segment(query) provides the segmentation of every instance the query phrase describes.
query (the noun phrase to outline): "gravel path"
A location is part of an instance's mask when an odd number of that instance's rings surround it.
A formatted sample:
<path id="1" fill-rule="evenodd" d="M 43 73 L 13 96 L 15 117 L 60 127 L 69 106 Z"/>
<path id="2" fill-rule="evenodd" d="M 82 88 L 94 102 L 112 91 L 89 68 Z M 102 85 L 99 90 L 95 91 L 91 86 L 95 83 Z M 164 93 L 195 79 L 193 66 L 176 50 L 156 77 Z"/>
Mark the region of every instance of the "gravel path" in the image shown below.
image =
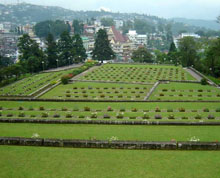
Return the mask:
<path id="1" fill-rule="evenodd" d="M 55 72 L 65 70 L 75 68 L 80 67 L 84 64 L 80 63 L 82 64 L 75 64 L 67 66 L 56 68 L 43 71 L 43 73 L 51 72 Z"/>
<path id="2" fill-rule="evenodd" d="M 189 68 L 184 68 L 187 72 L 191 74 L 197 81 L 201 81 L 202 77 Z"/>

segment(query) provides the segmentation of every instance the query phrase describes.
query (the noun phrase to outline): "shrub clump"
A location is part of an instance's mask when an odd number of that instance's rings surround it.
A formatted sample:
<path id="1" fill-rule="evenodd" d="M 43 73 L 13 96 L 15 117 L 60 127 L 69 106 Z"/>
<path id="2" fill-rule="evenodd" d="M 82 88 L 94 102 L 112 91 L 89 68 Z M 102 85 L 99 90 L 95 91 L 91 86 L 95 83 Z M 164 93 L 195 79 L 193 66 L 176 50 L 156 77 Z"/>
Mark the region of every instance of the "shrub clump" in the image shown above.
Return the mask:
<path id="1" fill-rule="evenodd" d="M 175 119 L 175 116 L 174 115 L 170 115 L 169 114 L 168 119 Z"/>
<path id="2" fill-rule="evenodd" d="M 202 80 L 201 78 L 201 85 L 207 85 L 208 84 L 207 79 L 203 78 Z"/>
<path id="3" fill-rule="evenodd" d="M 73 76 L 73 74 L 67 74 L 69 75 L 65 75 L 61 77 L 61 80 L 62 84 L 66 85 L 67 83 L 68 85 L 69 81 Z"/>
<path id="4" fill-rule="evenodd" d="M 18 115 L 18 117 L 25 117 L 25 113 L 24 112 L 20 112 Z"/>

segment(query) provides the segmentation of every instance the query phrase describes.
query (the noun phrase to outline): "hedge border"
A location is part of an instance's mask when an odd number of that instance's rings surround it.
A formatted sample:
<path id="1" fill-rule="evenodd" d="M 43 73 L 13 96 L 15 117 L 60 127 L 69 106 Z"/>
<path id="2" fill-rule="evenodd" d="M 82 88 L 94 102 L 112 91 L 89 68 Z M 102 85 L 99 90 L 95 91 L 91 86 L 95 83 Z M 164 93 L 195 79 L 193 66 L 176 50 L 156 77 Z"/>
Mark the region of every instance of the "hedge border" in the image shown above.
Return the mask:
<path id="1" fill-rule="evenodd" d="M 151 125 L 170 126 L 220 126 L 220 122 L 181 122 L 169 121 L 171 122 L 163 121 L 120 121 L 102 120 L 70 120 L 52 119 L 24 119 L 16 118 L 12 119 L 8 118 L 2 118 L 1 120 L 0 118 L 0 123 L 19 123 L 42 124 L 84 124 L 107 125 Z"/>
<path id="2" fill-rule="evenodd" d="M 0 145 L 26 146 L 50 147 L 57 147 L 78 148 L 87 148 L 108 149 L 119 149 L 140 150 L 205 150 L 203 151 L 213 150 L 220 151 L 220 143 L 218 142 L 174 142 L 176 141 L 170 142 L 164 142 L 150 141 L 152 142 L 144 141 L 121 141 L 99 140 L 87 140 L 65 139 L 56 139 L 38 138 L 34 138 L 14 137 L 0 137 Z"/>

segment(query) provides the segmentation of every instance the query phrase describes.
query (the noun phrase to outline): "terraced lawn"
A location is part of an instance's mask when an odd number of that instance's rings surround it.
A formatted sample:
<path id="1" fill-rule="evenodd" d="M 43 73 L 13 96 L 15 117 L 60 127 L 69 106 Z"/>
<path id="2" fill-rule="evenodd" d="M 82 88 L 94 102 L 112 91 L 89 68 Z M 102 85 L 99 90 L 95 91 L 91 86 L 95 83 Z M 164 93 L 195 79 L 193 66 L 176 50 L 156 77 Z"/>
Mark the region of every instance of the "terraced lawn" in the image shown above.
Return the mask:
<path id="1" fill-rule="evenodd" d="M 172 82 L 168 84 L 160 84 L 152 94 L 150 98 L 150 100 L 179 101 L 203 101 L 201 100 L 208 101 L 220 101 L 220 89 L 217 88 L 212 86 L 207 85 L 205 86 L 200 84 L 184 83 L 178 83 Z"/>
<path id="2" fill-rule="evenodd" d="M 204 178 L 218 178 L 220 173 L 219 166 L 219 162 L 220 156 L 219 152 L 211 151 L 157 151 L 135 150 L 111 150 L 89 149 L 54 148 L 38 147 L 27 147 L 5 146 L 0 146 L 0 165 L 1 169 L 0 173 L 0 177 L 14 177 L 19 178 L 28 177 L 37 178 L 42 177 L 47 178 L 51 177 L 56 178 L 65 177 L 84 178 L 84 177 L 91 178 L 95 178 L 99 177 L 106 178 L 119 178 L 123 177 L 130 178 L 138 178 L 142 177 L 155 178 L 167 177 L 165 178 L 197 178 L 195 177 Z"/>
<path id="3" fill-rule="evenodd" d="M 91 72 L 81 77 L 80 80 L 91 81 L 103 81 L 120 82 L 141 83 L 154 83 L 159 80 L 190 80 L 194 81 L 197 79 L 195 79 L 187 72 L 181 67 L 172 66 L 148 65 L 139 65 L 117 64 L 106 64 Z"/>
<path id="4" fill-rule="evenodd" d="M 30 138 L 36 134 L 38 134 L 40 138 L 47 138 L 70 139 L 84 139 L 109 140 L 113 137 L 119 140 L 146 141 L 170 141 L 174 140 L 179 141 L 190 141 L 195 138 L 201 141 L 212 141 L 210 142 L 220 141 L 220 126 L 157 126 L 131 126 L 127 125 L 123 126 L 113 125 L 75 125 L 49 124 L 51 125 L 43 124 L 14 124 L 0 123 L 0 137 L 26 137 Z"/>
<path id="5" fill-rule="evenodd" d="M 54 72 L 37 74 L 24 79 L 7 86 L 0 88 L 0 95 L 5 96 L 15 96 L 13 95 L 22 96 L 26 96 L 32 93 L 45 86 L 50 84 L 54 84 L 54 82 L 58 81 L 61 77 L 62 76 L 71 72 L 73 70 L 65 70 L 67 71 Z"/>
<path id="6" fill-rule="evenodd" d="M 70 103 L 66 102 L 23 102 L 1 101 L 0 104 L 1 114 L 0 118 L 29 118 L 46 119 L 50 118 L 57 119 L 61 119 L 94 120 L 100 119 L 109 120 L 129 120 L 138 121 L 142 120 L 155 121 L 189 121 L 193 122 L 210 121 L 220 121 L 220 108 L 219 103 L 148 103 L 124 103 L 126 102 L 118 103 L 117 102 L 111 103 L 98 103 L 88 102 L 90 103 L 82 102 L 74 102 Z M 162 118 L 158 118 L 159 115 Z"/>
<path id="7" fill-rule="evenodd" d="M 42 98 L 51 99 L 49 98 L 56 99 L 72 99 L 89 100 L 87 99 L 94 100 L 144 100 L 144 99 L 149 91 L 152 87 L 152 85 L 148 85 L 128 84 L 123 84 L 105 83 L 101 83 L 81 82 L 76 82 L 76 83 L 64 85 L 60 85 L 47 93 L 40 98 Z"/>

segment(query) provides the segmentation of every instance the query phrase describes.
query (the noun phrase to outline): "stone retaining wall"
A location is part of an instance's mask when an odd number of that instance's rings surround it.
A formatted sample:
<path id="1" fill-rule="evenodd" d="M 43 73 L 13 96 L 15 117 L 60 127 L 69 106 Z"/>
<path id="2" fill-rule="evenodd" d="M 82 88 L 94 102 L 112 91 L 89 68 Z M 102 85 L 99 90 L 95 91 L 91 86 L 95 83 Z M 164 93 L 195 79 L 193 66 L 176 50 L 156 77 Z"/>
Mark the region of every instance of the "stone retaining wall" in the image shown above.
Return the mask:
<path id="1" fill-rule="evenodd" d="M 16 118 L 18 119 L 6 118 L 2 118 L 1 120 L 0 118 L 0 123 L 24 123 L 43 124 L 88 124 L 107 125 L 153 125 L 170 126 L 168 125 L 177 126 L 220 126 L 220 122 L 181 122 L 169 121 L 171 122 L 165 121 L 124 121 L 120 120 L 116 121 L 106 120 L 79 120 L 53 119 L 24 119 Z"/>
<path id="2" fill-rule="evenodd" d="M 116 149 L 122 149 L 143 150 L 219 150 L 220 152 L 220 143 L 216 142 L 157 142 L 135 141 L 120 141 L 98 140 L 81 140 L 59 139 L 55 139 L 33 138 L 11 137 L 0 137 L 0 145 L 26 146 L 35 146 L 54 147 L 58 147 L 79 148 L 83 148 Z"/>

